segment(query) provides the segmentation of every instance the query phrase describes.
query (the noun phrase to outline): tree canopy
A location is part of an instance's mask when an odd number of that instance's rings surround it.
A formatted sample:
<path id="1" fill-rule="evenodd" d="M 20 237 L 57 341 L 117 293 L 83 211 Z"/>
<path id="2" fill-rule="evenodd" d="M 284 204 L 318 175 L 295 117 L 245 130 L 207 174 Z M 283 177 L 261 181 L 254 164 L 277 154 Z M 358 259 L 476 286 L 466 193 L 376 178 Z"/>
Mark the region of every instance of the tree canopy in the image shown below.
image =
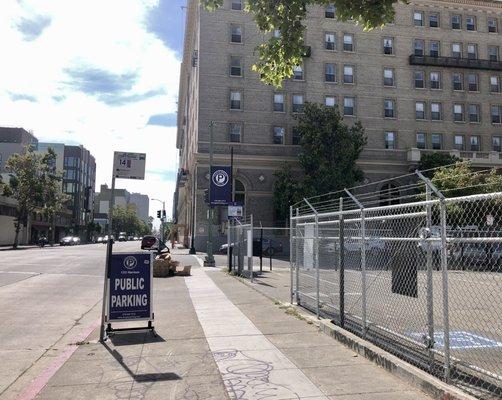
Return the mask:
<path id="1" fill-rule="evenodd" d="M 142 236 L 150 234 L 151 230 L 148 224 L 139 218 L 133 208 L 126 206 L 115 206 L 113 212 L 113 229 L 116 234 L 120 232 L 126 232 L 127 235 L 138 235 Z"/>
<path id="2" fill-rule="evenodd" d="M 343 21 L 351 21 L 363 27 L 364 30 L 370 30 L 384 25 L 394 20 L 395 15 L 394 4 L 402 0 L 248 0 L 246 10 L 251 13 L 258 27 L 262 32 L 267 33 L 278 30 L 281 35 L 273 35 L 265 42 L 258 46 L 259 61 L 253 66 L 253 70 L 260 74 L 264 82 L 279 87 L 284 79 L 291 77 L 295 66 L 301 65 L 305 52 L 304 36 L 306 27 L 305 22 L 308 12 L 308 7 L 317 5 L 326 6 L 331 4 L 335 6 L 337 19 Z M 200 0 L 202 5 L 208 10 L 213 11 L 222 6 L 224 0 Z"/>
<path id="3" fill-rule="evenodd" d="M 315 196 L 344 189 L 353 185 L 363 180 L 364 174 L 356 163 L 366 143 L 366 138 L 362 125 L 358 122 L 351 126 L 346 125 L 336 108 L 314 103 L 306 103 L 303 112 L 297 116 L 298 124 L 296 129 L 300 137 L 300 144 L 299 165 L 301 169 L 301 176 L 292 172 L 289 164 L 276 174 L 276 180 L 274 188 L 274 203 L 277 220 L 286 219 L 289 214 L 289 206 L 305 197 Z"/>

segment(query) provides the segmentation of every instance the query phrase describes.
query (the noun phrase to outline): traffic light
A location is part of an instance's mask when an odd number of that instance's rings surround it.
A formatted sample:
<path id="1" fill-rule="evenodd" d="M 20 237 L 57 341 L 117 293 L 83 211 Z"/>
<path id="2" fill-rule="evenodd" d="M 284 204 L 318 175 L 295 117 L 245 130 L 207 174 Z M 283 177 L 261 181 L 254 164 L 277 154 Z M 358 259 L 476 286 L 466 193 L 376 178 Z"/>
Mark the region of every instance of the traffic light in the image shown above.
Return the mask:
<path id="1" fill-rule="evenodd" d="M 204 192 L 204 202 L 207 204 L 209 204 L 209 189 L 205 189 Z"/>
<path id="2" fill-rule="evenodd" d="M 164 209 L 162 212 L 163 218 L 166 218 L 166 212 Z"/>
<path id="3" fill-rule="evenodd" d="M 160 220 L 161 216 L 161 210 L 158 210 L 157 213 L 157 218 L 159 218 Z"/>

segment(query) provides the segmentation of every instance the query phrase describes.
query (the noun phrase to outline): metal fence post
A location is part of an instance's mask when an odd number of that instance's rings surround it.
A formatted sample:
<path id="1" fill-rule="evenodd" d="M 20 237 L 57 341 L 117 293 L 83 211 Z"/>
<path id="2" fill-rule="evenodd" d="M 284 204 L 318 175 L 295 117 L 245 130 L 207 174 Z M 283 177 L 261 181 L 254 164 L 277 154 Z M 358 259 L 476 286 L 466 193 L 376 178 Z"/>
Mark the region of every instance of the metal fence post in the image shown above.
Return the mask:
<path id="1" fill-rule="evenodd" d="M 316 211 L 315 218 L 314 243 L 314 264 L 316 271 L 316 296 L 317 302 L 316 313 L 318 319 L 320 315 L 320 279 L 319 256 L 319 224 L 318 215 Z"/>
<path id="2" fill-rule="evenodd" d="M 294 286 L 293 270 L 295 262 L 293 255 L 293 243 L 296 243 L 296 238 L 293 237 L 294 233 L 293 232 L 293 209 L 291 205 L 290 208 L 290 228 L 289 232 L 290 236 L 290 302 L 292 305 L 293 301 L 294 289 L 293 284 Z M 261 256 L 260 258 L 260 270 L 262 265 L 261 262 Z M 261 240 L 262 238 L 262 232 L 261 234 Z M 263 232 L 263 229 L 260 231 Z"/>
<path id="3" fill-rule="evenodd" d="M 339 264 L 340 268 L 339 275 L 339 299 L 340 325 L 343 329 L 345 326 L 345 276 L 344 272 L 345 268 L 344 255 L 344 232 L 343 207 L 343 197 L 340 197 L 339 202 Z"/>
<path id="4" fill-rule="evenodd" d="M 300 229 L 297 221 L 295 228 L 295 235 L 297 239 L 296 252 L 296 272 L 295 270 L 296 275 L 295 296 L 296 304 L 298 305 L 300 304 L 299 295 L 299 286 L 300 282 L 299 271 L 300 265 L 299 261 L 300 257 L 300 244 L 304 245 L 304 243 L 300 238 Z M 299 215 L 299 210 L 300 209 L 296 208 L 296 217 L 300 216 Z"/>
<path id="5" fill-rule="evenodd" d="M 247 233 L 247 252 L 248 270 L 250 277 L 251 282 L 253 282 L 254 278 L 254 272 L 253 245 L 253 216 L 251 213 L 250 218 L 250 223 L 249 230 Z"/>
<path id="6" fill-rule="evenodd" d="M 448 384 L 450 380 L 450 338 L 449 315 L 449 301 L 448 290 L 449 290 L 448 277 L 447 242 L 446 229 L 447 225 L 446 216 L 446 205 L 443 197 L 440 201 L 441 236 L 441 259 L 442 279 L 443 301 L 444 336 L 444 354 L 445 358 L 444 363 L 444 379 Z"/>
<path id="7" fill-rule="evenodd" d="M 434 320 L 433 281 L 432 251 L 431 243 L 427 241 L 426 250 L 427 285 L 427 311 L 428 331 L 427 346 L 429 350 L 429 359 L 430 371 L 432 374 L 434 367 Z M 432 225 L 432 206 L 427 203 L 426 210 L 427 212 L 426 227 L 429 233 Z M 426 184 L 426 201 L 431 201 L 431 189 Z"/>

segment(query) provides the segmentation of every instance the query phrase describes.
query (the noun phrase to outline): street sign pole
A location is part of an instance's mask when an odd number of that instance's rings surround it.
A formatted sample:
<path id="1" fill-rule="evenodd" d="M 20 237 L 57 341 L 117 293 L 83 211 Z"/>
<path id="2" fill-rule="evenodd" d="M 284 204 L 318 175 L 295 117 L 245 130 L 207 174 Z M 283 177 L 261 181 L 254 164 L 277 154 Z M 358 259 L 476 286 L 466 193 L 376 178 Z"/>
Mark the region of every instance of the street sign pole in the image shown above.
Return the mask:
<path id="1" fill-rule="evenodd" d="M 107 249 L 105 267 L 105 272 L 103 288 L 102 314 L 101 318 L 100 335 L 100 340 L 102 343 L 105 339 L 106 308 L 106 303 L 108 295 L 108 280 L 110 268 L 113 246 L 112 234 L 113 212 L 115 196 L 114 197 L 115 185 L 115 168 L 113 168 L 112 179 L 111 194 L 109 210 L 108 223 L 108 234 Z"/>
<path id="2" fill-rule="evenodd" d="M 208 225 L 208 232 L 207 251 L 207 255 L 204 262 L 204 266 L 211 267 L 215 267 L 215 262 L 213 254 L 212 235 L 213 211 L 213 207 L 211 203 L 211 190 L 209 190 L 209 202 Z M 212 177 L 211 175 L 212 171 L 213 159 L 213 131 L 214 123 L 212 120 L 209 124 L 210 141 L 209 148 L 209 164 L 210 186 L 211 184 Z"/>

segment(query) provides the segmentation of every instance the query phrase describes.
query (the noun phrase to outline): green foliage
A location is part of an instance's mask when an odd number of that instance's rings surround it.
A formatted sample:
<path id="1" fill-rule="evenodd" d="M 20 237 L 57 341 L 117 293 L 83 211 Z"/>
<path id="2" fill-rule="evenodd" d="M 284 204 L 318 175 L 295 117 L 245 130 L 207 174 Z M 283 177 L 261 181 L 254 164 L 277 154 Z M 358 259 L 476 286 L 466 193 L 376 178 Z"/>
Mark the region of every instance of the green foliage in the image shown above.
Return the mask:
<path id="1" fill-rule="evenodd" d="M 289 164 L 276 174 L 277 179 L 274 189 L 274 203 L 277 220 L 286 219 L 289 214 L 289 206 L 305 197 L 315 196 L 344 189 L 362 181 L 364 176 L 362 170 L 357 166 L 356 162 L 366 144 L 366 139 L 362 125 L 357 123 L 350 127 L 344 124 L 341 116 L 335 108 L 313 103 L 306 103 L 303 113 L 297 117 L 299 122 L 297 127 L 300 138 L 301 150 L 299 156 L 299 163 L 302 173 L 302 177 L 293 176 Z"/>
<path id="2" fill-rule="evenodd" d="M 422 154 L 420 162 L 418 166 L 418 170 L 424 171 L 424 175 L 430 178 L 434 175 L 434 171 L 429 170 L 433 169 L 446 166 L 455 164 L 462 161 L 461 159 L 448 153 L 433 152 L 428 154 Z"/>
<path id="3" fill-rule="evenodd" d="M 116 235 L 120 232 L 126 232 L 127 235 L 138 235 L 142 236 L 150 234 L 151 230 L 147 223 L 143 221 L 137 216 L 135 211 L 130 207 L 119 206 L 115 206 L 113 212 L 113 229 Z"/>
<path id="4" fill-rule="evenodd" d="M 394 20 L 395 15 L 394 4 L 401 0 L 253 0 L 249 0 L 245 10 L 252 14 L 259 29 L 264 33 L 268 33 L 278 29 L 281 33 L 279 39 L 273 36 L 258 46 L 259 59 L 252 69 L 260 74 L 263 82 L 279 87 L 282 85 L 283 80 L 292 76 L 294 67 L 301 64 L 305 53 L 304 43 L 305 23 L 309 6 L 325 6 L 331 3 L 336 6 L 336 18 L 341 21 L 351 21 L 363 27 L 364 31 L 380 27 Z M 200 0 L 204 8 L 210 11 L 214 11 L 223 5 L 223 0 Z"/>

